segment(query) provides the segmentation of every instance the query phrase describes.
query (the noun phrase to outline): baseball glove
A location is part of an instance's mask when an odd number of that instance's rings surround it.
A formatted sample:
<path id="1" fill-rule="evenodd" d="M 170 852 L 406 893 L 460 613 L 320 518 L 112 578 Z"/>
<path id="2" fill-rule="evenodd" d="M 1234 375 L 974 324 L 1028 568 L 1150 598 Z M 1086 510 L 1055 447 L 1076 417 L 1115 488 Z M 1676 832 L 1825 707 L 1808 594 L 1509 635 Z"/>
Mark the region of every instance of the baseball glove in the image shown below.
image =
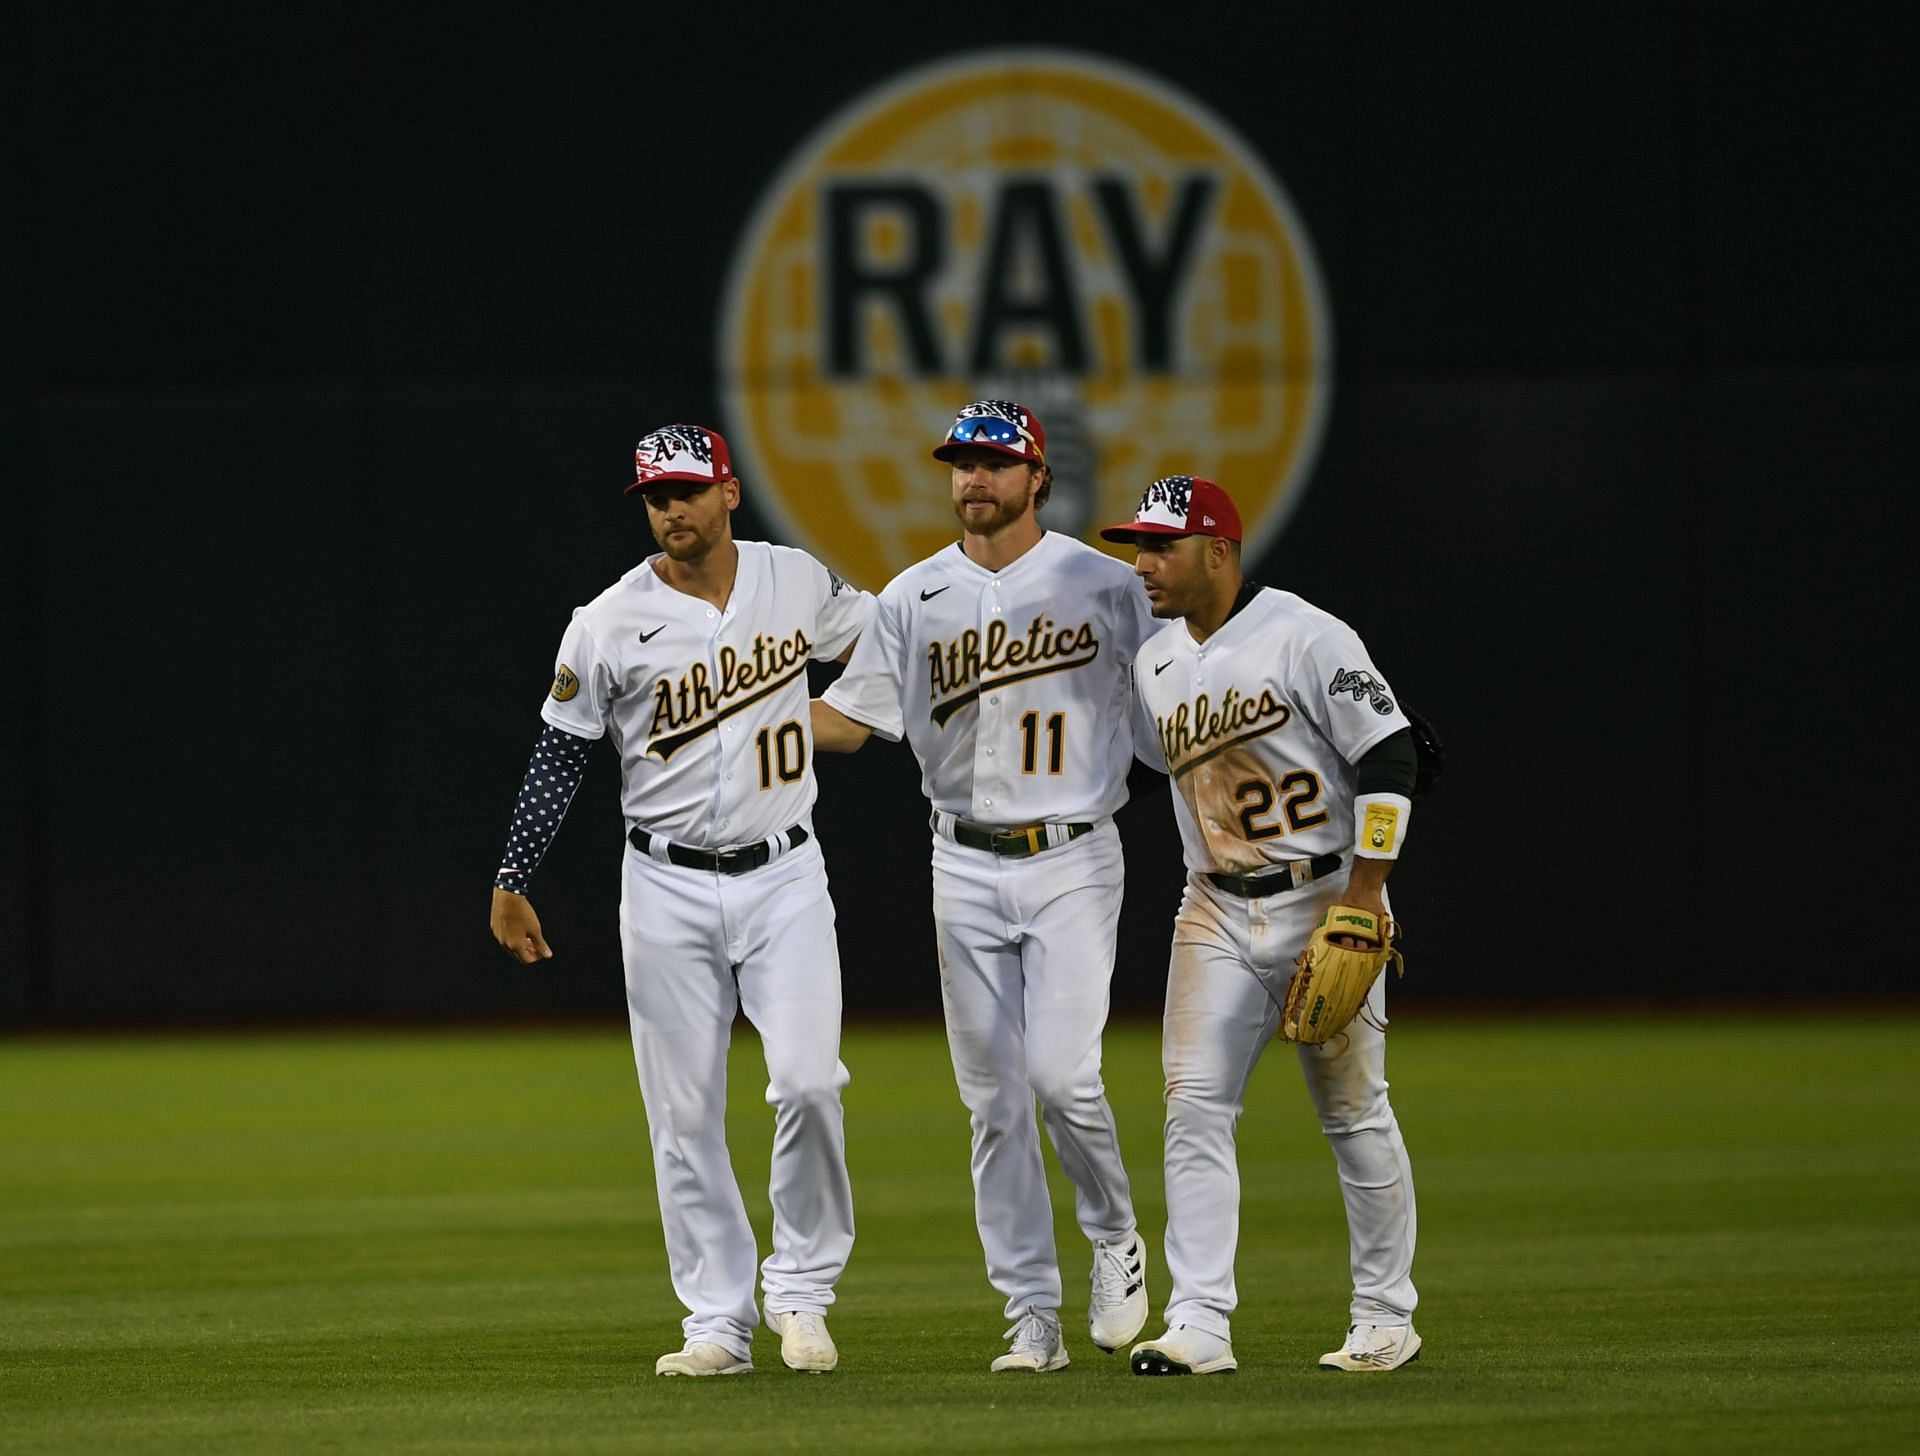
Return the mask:
<path id="1" fill-rule="evenodd" d="M 1320 1045 L 1342 1031 L 1361 1011 L 1376 979 L 1390 961 L 1403 976 L 1404 966 L 1400 951 L 1393 943 L 1398 928 L 1390 917 L 1350 906 L 1336 905 L 1329 908 L 1298 958 L 1284 1001 L 1281 1034 L 1286 1041 Z M 1332 935 L 1342 935 L 1365 942 L 1365 948 L 1351 948 L 1333 944 Z"/>
<path id="2" fill-rule="evenodd" d="M 1416 783 L 1411 797 L 1417 802 L 1430 794 L 1437 785 L 1445 766 L 1445 747 L 1436 729 L 1431 721 L 1402 701 L 1401 708 L 1410 721 L 1416 752 Z"/>

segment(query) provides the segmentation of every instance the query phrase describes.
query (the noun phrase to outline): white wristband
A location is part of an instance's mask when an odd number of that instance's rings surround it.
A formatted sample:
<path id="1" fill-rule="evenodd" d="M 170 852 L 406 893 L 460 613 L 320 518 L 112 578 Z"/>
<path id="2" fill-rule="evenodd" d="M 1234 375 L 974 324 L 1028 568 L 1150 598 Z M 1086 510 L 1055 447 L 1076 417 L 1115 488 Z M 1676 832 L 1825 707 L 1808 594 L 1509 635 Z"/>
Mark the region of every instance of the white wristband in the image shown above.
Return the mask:
<path id="1" fill-rule="evenodd" d="M 1357 857 L 1389 860 L 1398 858 L 1412 810 L 1411 800 L 1403 795 L 1388 793 L 1356 795 L 1354 814 L 1356 837 L 1354 852 Z"/>

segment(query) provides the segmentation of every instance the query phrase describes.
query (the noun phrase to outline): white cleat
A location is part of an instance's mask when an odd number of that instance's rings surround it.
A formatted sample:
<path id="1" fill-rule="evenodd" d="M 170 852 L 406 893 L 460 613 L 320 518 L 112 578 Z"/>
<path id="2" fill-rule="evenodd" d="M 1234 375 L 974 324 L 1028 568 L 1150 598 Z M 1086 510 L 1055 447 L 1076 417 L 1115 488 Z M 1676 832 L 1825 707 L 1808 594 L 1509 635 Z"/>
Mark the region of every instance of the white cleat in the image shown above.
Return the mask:
<path id="1" fill-rule="evenodd" d="M 816 1312 L 794 1311 L 769 1314 L 769 1326 L 781 1335 L 781 1359 L 791 1370 L 825 1374 L 837 1368 L 838 1351 L 826 1327 L 824 1316 Z"/>
<path id="2" fill-rule="evenodd" d="M 1188 1325 L 1176 1324 L 1158 1339 L 1138 1343 L 1130 1351 L 1130 1368 L 1135 1375 L 1195 1375 L 1236 1371 L 1237 1363 L 1229 1341 Z"/>
<path id="3" fill-rule="evenodd" d="M 705 1341 L 692 1341 L 682 1350 L 664 1355 L 656 1362 L 656 1376 L 711 1376 L 750 1373 L 753 1369 L 750 1358 L 739 1357 L 717 1344 Z"/>
<path id="4" fill-rule="evenodd" d="M 1359 1372 L 1393 1370 L 1418 1358 L 1423 1342 L 1410 1324 L 1395 1326 L 1357 1325 L 1350 1327 L 1343 1347 L 1323 1355 L 1318 1362 L 1321 1369 Z"/>
<path id="5" fill-rule="evenodd" d="M 1138 1338 L 1149 1313 L 1144 1244 L 1137 1232 L 1124 1241 L 1095 1243 L 1091 1279 L 1089 1326 L 1092 1343 L 1108 1354 Z"/>
<path id="6" fill-rule="evenodd" d="M 1028 1309 L 1004 1335 L 1012 1341 L 1009 1352 L 993 1361 L 990 1368 L 994 1372 L 1020 1371 L 1027 1372 L 1045 1372 L 1059 1370 L 1070 1363 L 1056 1311 Z"/>

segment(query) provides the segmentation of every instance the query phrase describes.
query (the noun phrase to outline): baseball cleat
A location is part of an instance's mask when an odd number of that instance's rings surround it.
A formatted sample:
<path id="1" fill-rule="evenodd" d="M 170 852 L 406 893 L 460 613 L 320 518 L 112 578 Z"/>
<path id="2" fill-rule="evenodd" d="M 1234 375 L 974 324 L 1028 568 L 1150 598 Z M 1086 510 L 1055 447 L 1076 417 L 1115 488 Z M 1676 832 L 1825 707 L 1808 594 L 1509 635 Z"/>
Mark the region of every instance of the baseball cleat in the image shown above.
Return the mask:
<path id="1" fill-rule="evenodd" d="M 825 1373 L 836 1369 L 838 1358 L 837 1349 L 826 1327 L 824 1315 L 815 1312 L 793 1311 L 768 1314 L 768 1323 L 781 1337 L 781 1354 L 783 1362 L 792 1370 L 815 1373 Z"/>
<path id="2" fill-rule="evenodd" d="M 749 1373 L 753 1370 L 750 1358 L 738 1356 L 719 1345 L 705 1341 L 690 1341 L 684 1349 L 660 1357 L 656 1364 L 656 1376 L 710 1376 Z"/>
<path id="3" fill-rule="evenodd" d="M 1020 1371 L 1037 1372 L 1056 1371 L 1070 1363 L 1056 1311 L 1028 1309 L 1004 1335 L 1013 1342 L 1008 1353 L 994 1360 L 990 1368 L 994 1372 Z"/>
<path id="4" fill-rule="evenodd" d="M 1422 1341 L 1410 1324 L 1395 1326 L 1355 1325 L 1350 1327 L 1343 1347 L 1323 1355 L 1318 1362 L 1321 1369 L 1361 1372 L 1394 1370 L 1419 1358 Z"/>
<path id="5" fill-rule="evenodd" d="M 1158 1339 L 1138 1343 L 1130 1351 L 1130 1368 L 1135 1375 L 1195 1375 L 1236 1371 L 1237 1363 L 1229 1341 L 1188 1325 L 1176 1324 Z"/>
<path id="6" fill-rule="evenodd" d="M 1125 1240 L 1094 1243 L 1089 1314 L 1089 1327 L 1092 1343 L 1108 1354 L 1136 1339 L 1145 1325 L 1150 1307 L 1146 1285 L 1144 1244 L 1137 1232 Z"/>

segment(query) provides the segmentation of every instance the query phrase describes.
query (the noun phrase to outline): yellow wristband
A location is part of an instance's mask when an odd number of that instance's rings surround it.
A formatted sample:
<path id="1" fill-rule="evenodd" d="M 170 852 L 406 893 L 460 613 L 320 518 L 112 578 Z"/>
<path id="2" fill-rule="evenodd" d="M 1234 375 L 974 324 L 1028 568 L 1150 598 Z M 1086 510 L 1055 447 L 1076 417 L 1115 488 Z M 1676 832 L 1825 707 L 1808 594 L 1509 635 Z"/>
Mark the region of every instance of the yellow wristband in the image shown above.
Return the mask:
<path id="1" fill-rule="evenodd" d="M 1356 829 L 1355 854 L 1358 858 L 1397 859 L 1404 840 L 1412 806 L 1409 798 L 1398 794 L 1374 793 L 1356 796 L 1354 818 Z"/>

